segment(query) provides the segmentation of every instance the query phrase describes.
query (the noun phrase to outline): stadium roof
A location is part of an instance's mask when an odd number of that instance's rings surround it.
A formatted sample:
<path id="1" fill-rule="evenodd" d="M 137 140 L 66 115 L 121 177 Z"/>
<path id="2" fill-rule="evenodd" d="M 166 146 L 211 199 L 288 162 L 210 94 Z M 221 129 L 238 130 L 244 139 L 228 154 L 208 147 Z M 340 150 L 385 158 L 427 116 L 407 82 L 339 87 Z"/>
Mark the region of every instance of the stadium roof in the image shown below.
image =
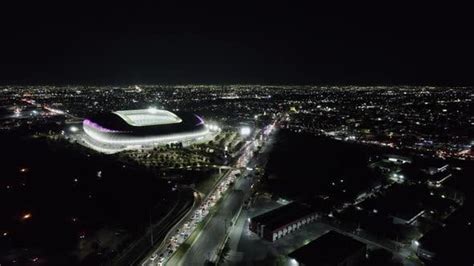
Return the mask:
<path id="1" fill-rule="evenodd" d="M 180 112 L 175 114 L 169 111 L 152 109 L 153 110 L 145 109 L 141 110 L 132 110 L 109 112 L 96 114 L 91 117 L 84 120 L 84 124 L 92 127 L 101 132 L 128 134 L 147 136 L 159 134 L 160 135 L 172 134 L 193 131 L 201 129 L 204 127 L 204 122 L 202 118 L 194 114 L 186 112 Z"/>
<path id="2" fill-rule="evenodd" d="M 132 126 L 144 126 L 159 125 L 174 124 L 182 122 L 181 118 L 171 112 L 164 110 L 160 110 L 153 108 L 148 109 L 132 110 L 127 110 L 112 112 L 117 115 L 121 118 L 128 124 Z"/>

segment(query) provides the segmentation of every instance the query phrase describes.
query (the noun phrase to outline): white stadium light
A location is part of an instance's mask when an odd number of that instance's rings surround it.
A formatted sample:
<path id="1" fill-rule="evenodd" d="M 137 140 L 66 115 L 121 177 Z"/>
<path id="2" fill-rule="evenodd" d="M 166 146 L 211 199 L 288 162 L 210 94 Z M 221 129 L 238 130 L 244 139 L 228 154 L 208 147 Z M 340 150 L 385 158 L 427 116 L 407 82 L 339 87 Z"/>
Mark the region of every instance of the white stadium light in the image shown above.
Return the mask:
<path id="1" fill-rule="evenodd" d="M 217 125 L 213 124 L 210 124 L 206 126 L 210 129 L 208 130 L 215 131 L 219 131 L 220 129 Z"/>
<path id="2" fill-rule="evenodd" d="M 74 126 L 71 126 L 69 129 L 70 131 L 75 133 L 76 132 L 79 130 L 78 127 Z"/>
<path id="3" fill-rule="evenodd" d="M 247 136 L 250 135 L 251 131 L 250 127 L 242 127 L 240 130 L 240 134 L 243 136 Z"/>
<path id="4" fill-rule="evenodd" d="M 158 112 L 158 109 L 155 107 L 150 107 L 147 109 L 149 113 L 154 114 Z"/>

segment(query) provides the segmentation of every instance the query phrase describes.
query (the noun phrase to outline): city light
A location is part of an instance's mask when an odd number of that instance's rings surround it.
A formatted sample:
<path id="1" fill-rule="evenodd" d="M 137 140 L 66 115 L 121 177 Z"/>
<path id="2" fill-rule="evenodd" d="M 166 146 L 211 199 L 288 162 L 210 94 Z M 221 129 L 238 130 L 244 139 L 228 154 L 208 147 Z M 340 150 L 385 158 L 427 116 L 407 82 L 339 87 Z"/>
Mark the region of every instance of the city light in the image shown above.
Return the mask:
<path id="1" fill-rule="evenodd" d="M 294 266 L 298 266 L 299 264 L 295 259 L 291 258 L 290 261 L 290 265 Z"/>
<path id="2" fill-rule="evenodd" d="M 268 102 L 252 98 L 254 88 L 195 88 L 168 90 L 146 85 L 146 93 L 137 94 L 133 86 L 86 90 L 76 95 L 75 88 L 54 90 L 42 97 L 42 90 L 27 89 L 7 92 L 17 98 L 24 94 L 37 98 L 38 103 L 33 106 L 13 101 L 5 113 L 5 130 L 30 136 L 31 141 L 45 137 L 55 152 L 57 145 L 67 144 L 71 157 L 50 156 L 44 145 L 32 145 L 27 149 L 45 149 L 31 152 L 23 149 L 11 154 L 17 162 L 7 157 L 7 171 L 14 174 L 0 185 L 11 198 L 8 204 L 18 204 L 3 215 L 20 226 L 42 230 L 41 216 L 48 216 L 34 201 L 34 191 L 41 188 L 44 193 L 70 191 L 71 197 L 62 198 L 65 207 L 50 210 L 59 221 L 65 221 L 65 232 L 90 243 L 103 229 L 93 225 L 111 224 L 118 241 L 124 241 L 124 250 L 128 244 L 127 228 L 122 221 L 83 212 L 81 204 L 86 206 L 114 204 L 121 197 L 135 206 L 143 206 L 137 216 L 143 228 L 149 228 L 136 237 L 152 243 L 146 251 L 143 265 L 179 264 L 181 247 L 210 253 L 197 259 L 219 261 L 219 247 L 228 245 L 243 253 L 250 248 L 237 245 L 242 237 L 256 237 L 249 234 L 258 222 L 255 214 L 267 212 L 269 207 L 287 205 L 285 183 L 272 181 L 274 168 L 298 170 L 284 177 L 292 186 L 290 193 L 302 198 L 313 194 L 314 200 L 304 203 L 311 207 L 325 206 L 324 211 L 297 224 L 281 234 L 255 234 L 260 237 L 279 238 L 296 229 L 312 231 L 311 227 L 301 227 L 317 219 L 332 224 L 335 231 L 362 239 L 369 238 L 382 247 L 385 243 L 400 244 L 400 258 L 430 251 L 427 241 L 423 241 L 423 251 L 417 240 L 442 227 L 451 230 L 453 225 L 464 225 L 454 231 L 460 236 L 472 221 L 461 216 L 469 197 L 467 185 L 446 189 L 435 189 L 450 176 L 470 176 L 468 165 L 472 156 L 472 137 L 464 132 L 456 133 L 456 128 L 467 128 L 474 123 L 465 115 L 471 102 L 463 99 L 472 94 L 455 89 L 447 93 L 439 89 L 440 96 L 418 97 L 421 89 L 345 88 L 266 88 L 255 95 L 276 94 Z M 175 199 L 182 187 L 194 194 L 193 207 L 183 208 Z M 145 181 L 140 186 L 126 187 L 116 175 L 134 176 L 139 167 L 147 173 L 132 183 Z M 5 241 L 19 237 L 24 233 L 10 226 L 0 229 L 0 238 Z M 413 234 L 386 234 L 378 236 L 384 229 L 391 230 L 394 223 L 409 228 Z M 113 169 L 93 152 L 88 152 L 82 146 L 104 153 L 121 153 L 106 157 Z M 45 105 L 67 110 L 63 117 L 54 116 Z M 60 177 L 54 184 L 39 182 L 41 175 Z M 281 160 L 266 165 L 274 152 L 285 151 Z M 297 182 L 301 172 L 316 172 L 317 178 L 303 177 L 307 182 Z M 169 209 L 170 226 L 160 227 L 160 219 Z M 304 259 L 288 255 L 285 261 L 287 265 L 296 265 Z M 47 260 L 36 250 L 26 260 L 39 256 L 38 263 Z M 463 157 L 467 162 L 447 161 L 444 157 Z M 223 102 L 222 96 L 230 93 L 241 96 Z M 162 212 L 155 212 L 155 204 L 170 205 Z M 114 192 L 104 196 L 99 193 L 104 186 Z M 116 244 L 101 243 L 107 251 L 115 248 Z M 184 256 L 182 265 L 195 265 L 188 258 Z M 363 219 L 363 223 L 353 224 L 352 216 Z M 359 147 L 365 159 L 356 161 Z M 343 151 L 346 145 L 354 148 L 355 153 Z M 74 161 L 78 152 L 86 161 Z M 313 140 L 323 141 L 324 145 L 313 146 Z M 284 211 L 290 215 L 298 210 L 289 208 Z M 287 109 L 292 105 L 298 106 L 293 113 Z M 304 245 L 317 238 L 304 238 Z M 420 227 L 427 218 L 430 227 Z M 119 109 L 145 106 L 139 110 Z M 318 160 L 318 165 L 311 165 L 311 158 Z M 301 165 L 291 165 L 289 159 L 297 161 Z M 71 166 L 87 167 L 84 172 Z M 453 104 L 456 97 L 463 97 L 459 103 Z M 451 224 L 451 216 L 461 220 Z M 16 109 L 21 118 L 13 117 Z M 375 229 L 368 225 L 380 223 Z M 157 243 L 156 234 L 163 236 Z M 362 177 L 361 182 L 351 176 Z M 453 138 L 439 136 L 452 134 Z M 37 110 L 38 116 L 29 115 Z"/>
<path id="3" fill-rule="evenodd" d="M 15 117 L 19 117 L 21 113 L 21 109 L 17 108 L 16 107 L 14 111 Z"/>

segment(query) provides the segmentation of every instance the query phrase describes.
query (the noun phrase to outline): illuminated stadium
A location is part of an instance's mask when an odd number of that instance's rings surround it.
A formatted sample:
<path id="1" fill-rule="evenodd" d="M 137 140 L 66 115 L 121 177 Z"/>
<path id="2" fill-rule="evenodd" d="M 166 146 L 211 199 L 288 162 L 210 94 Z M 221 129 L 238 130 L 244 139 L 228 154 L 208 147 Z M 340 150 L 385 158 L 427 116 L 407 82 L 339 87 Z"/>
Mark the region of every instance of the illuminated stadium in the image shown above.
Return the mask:
<path id="1" fill-rule="evenodd" d="M 140 110 L 129 110 L 100 114 L 84 120 L 83 123 L 84 136 L 83 140 L 86 145 L 98 151 L 110 153 L 128 149 L 132 149 L 151 148 L 158 145 L 163 145 L 171 143 L 181 143 L 184 145 L 211 140 L 219 129 L 214 126 L 209 126 L 204 123 L 203 119 L 194 114 L 185 112 L 175 113 L 169 111 L 151 108 Z"/>

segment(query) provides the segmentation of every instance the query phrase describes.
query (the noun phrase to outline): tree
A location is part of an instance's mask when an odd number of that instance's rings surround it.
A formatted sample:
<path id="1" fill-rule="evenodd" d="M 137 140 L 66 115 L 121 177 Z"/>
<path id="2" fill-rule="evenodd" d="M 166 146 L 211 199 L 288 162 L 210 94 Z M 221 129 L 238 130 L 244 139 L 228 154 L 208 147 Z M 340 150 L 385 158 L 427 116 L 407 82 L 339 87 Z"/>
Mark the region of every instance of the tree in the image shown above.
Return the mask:
<path id="1" fill-rule="evenodd" d="M 223 248 L 220 255 L 219 260 L 220 263 L 219 264 L 225 263 L 227 260 L 228 255 L 229 257 L 230 252 L 230 248 L 229 243 L 230 239 L 229 237 Z"/>

